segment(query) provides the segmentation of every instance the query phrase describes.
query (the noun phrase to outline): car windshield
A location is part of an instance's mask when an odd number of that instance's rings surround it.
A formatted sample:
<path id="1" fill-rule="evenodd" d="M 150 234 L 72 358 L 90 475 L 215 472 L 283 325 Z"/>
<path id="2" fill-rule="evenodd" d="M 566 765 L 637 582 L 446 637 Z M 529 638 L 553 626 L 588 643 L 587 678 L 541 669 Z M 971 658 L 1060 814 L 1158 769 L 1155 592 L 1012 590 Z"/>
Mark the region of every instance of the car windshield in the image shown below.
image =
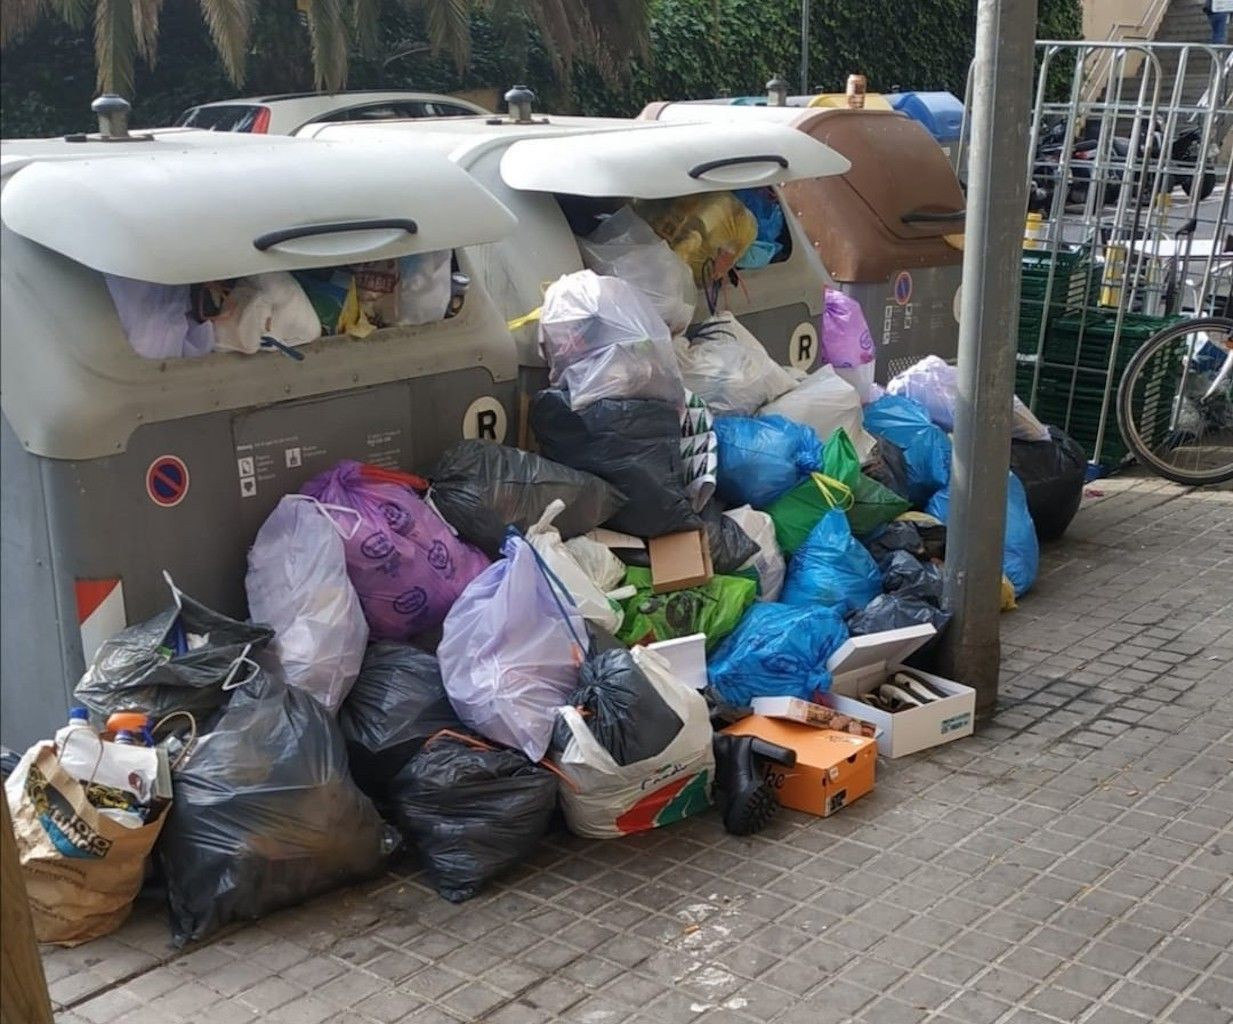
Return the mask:
<path id="1" fill-rule="evenodd" d="M 210 105 L 191 108 L 179 116 L 175 126 L 190 127 L 207 130 L 238 132 L 248 132 L 252 130 L 254 121 L 261 107 L 252 105 L 229 104 L 225 105 Z"/>

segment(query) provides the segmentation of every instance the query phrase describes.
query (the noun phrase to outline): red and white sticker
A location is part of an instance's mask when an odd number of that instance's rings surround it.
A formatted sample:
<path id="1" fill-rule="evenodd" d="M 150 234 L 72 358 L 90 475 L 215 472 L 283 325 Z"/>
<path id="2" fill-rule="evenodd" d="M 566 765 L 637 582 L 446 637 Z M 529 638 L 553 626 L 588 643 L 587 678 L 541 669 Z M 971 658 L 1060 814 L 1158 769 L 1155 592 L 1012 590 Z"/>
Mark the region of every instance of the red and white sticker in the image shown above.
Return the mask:
<path id="1" fill-rule="evenodd" d="M 122 630 L 127 625 L 125 613 L 122 581 L 118 578 L 97 580 L 83 579 L 75 580 L 75 596 L 80 634 L 85 662 L 89 663 L 103 642 Z"/>
<path id="2" fill-rule="evenodd" d="M 190 480 L 188 468 L 183 460 L 173 455 L 162 455 L 153 460 L 147 470 L 145 480 L 147 495 L 154 504 L 164 508 L 174 508 L 183 501 L 189 490 Z"/>

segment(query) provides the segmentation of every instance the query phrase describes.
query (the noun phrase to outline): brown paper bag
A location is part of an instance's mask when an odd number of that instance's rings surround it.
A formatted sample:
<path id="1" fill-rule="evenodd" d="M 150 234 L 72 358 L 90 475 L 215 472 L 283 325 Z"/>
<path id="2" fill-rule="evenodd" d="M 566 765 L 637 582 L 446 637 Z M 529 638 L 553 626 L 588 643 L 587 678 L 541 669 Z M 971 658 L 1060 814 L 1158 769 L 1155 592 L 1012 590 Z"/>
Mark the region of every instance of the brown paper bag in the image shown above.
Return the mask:
<path id="1" fill-rule="evenodd" d="M 19 800 L 9 802 L 22 871 L 38 940 L 73 946 L 116 930 L 126 919 L 143 881 L 145 863 L 166 817 L 165 806 L 155 821 L 131 829 L 101 814 L 87 799 L 85 787 L 61 767 L 52 744 L 41 746 L 21 784 Z"/>

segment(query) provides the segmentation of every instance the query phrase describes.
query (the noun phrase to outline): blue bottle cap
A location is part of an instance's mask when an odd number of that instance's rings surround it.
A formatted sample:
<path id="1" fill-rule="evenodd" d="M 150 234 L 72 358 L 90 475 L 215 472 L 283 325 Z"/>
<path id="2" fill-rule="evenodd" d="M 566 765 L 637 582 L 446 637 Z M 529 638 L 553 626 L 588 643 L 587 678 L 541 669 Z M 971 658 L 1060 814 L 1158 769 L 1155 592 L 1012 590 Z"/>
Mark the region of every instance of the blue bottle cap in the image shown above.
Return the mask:
<path id="1" fill-rule="evenodd" d="M 87 708 L 79 706 L 70 709 L 68 715 L 69 721 L 89 721 L 89 712 Z"/>
<path id="2" fill-rule="evenodd" d="M 122 730 L 115 735 L 114 742 L 118 744 L 137 745 L 137 739 L 134 733 L 128 730 Z"/>

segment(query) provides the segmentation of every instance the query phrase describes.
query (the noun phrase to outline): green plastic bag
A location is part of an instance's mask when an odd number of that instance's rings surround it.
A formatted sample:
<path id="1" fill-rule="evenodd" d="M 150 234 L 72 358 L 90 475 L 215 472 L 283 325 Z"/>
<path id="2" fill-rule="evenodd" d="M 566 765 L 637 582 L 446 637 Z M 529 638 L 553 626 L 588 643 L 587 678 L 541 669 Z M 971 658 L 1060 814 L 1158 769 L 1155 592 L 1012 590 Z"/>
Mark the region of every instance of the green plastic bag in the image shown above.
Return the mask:
<path id="1" fill-rule="evenodd" d="M 864 474 L 859 474 L 853 492 L 854 502 L 846 512 L 852 533 L 858 537 L 867 535 L 883 524 L 891 521 L 911 508 L 911 503 L 874 479 Z"/>
<path id="2" fill-rule="evenodd" d="M 702 586 L 660 594 L 653 594 L 650 569 L 629 567 L 624 582 L 637 588 L 636 595 L 624 602 L 624 622 L 616 637 L 628 646 L 681 637 L 704 632 L 708 652 L 735 628 L 756 597 L 757 583 L 745 577 L 718 575 Z"/>

